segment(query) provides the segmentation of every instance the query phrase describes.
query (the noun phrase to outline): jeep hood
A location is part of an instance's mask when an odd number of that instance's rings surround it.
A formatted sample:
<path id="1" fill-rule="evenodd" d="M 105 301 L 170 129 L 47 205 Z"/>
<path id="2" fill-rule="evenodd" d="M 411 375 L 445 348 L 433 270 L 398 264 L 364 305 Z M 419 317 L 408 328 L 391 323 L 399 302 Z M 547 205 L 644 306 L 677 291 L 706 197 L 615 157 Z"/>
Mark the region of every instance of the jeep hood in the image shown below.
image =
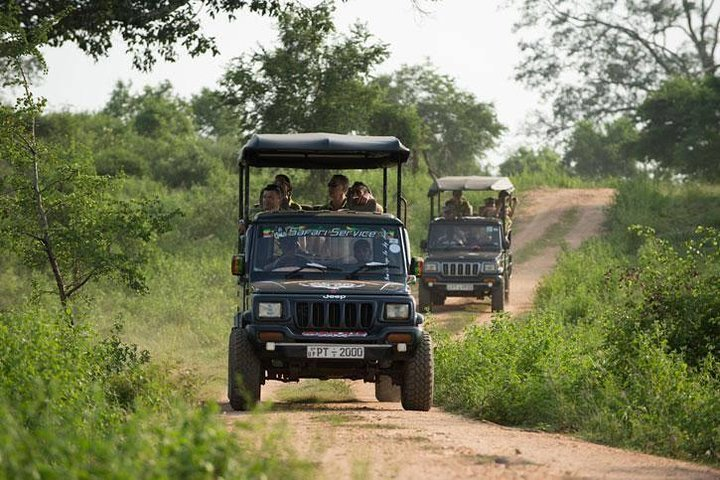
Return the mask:
<path id="1" fill-rule="evenodd" d="M 430 251 L 424 261 L 489 261 L 497 259 L 501 254 L 501 252 L 480 252 L 457 250 L 449 250 L 445 251 Z"/>
<path id="2" fill-rule="evenodd" d="M 409 288 L 405 283 L 373 280 L 338 280 L 305 279 L 301 280 L 281 280 L 252 282 L 251 287 L 253 293 L 269 293 L 306 294 L 310 293 L 317 294 L 343 294 L 348 295 L 353 294 L 368 295 L 409 293 Z"/>

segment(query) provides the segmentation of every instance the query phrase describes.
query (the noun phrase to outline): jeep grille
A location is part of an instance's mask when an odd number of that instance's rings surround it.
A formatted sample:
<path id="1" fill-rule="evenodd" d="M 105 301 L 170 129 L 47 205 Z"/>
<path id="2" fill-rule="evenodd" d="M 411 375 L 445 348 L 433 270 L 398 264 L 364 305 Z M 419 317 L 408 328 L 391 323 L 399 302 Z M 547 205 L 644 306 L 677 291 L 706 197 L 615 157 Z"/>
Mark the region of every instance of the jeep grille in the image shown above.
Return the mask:
<path id="1" fill-rule="evenodd" d="M 442 262 L 442 274 L 445 276 L 457 276 L 461 277 L 468 276 L 477 276 L 481 271 L 481 263 L 467 262 Z"/>
<path id="2" fill-rule="evenodd" d="M 324 329 L 341 330 L 370 329 L 373 323 L 374 311 L 374 304 L 367 302 L 358 303 L 350 302 L 297 302 L 295 306 L 295 324 L 302 329 Z"/>

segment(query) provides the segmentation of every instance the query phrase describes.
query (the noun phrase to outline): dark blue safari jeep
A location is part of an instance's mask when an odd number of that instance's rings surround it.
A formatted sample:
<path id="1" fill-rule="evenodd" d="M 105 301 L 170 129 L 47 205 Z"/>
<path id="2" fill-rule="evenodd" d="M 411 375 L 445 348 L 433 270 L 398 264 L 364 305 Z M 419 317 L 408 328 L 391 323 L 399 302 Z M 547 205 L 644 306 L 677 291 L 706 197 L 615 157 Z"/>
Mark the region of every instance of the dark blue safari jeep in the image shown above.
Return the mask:
<path id="1" fill-rule="evenodd" d="M 512 270 L 511 235 L 511 222 L 514 186 L 507 177 L 466 176 L 435 178 L 429 190 L 431 213 L 427 240 L 422 240 L 421 245 L 426 252 L 423 274 L 418 288 L 419 306 L 420 311 L 431 310 L 437 305 L 443 305 L 448 297 L 472 297 L 481 299 L 489 298 L 492 312 L 503 311 L 509 299 Z M 487 192 L 504 199 L 499 208 L 486 209 L 481 206 L 467 216 L 455 216 L 450 208 L 443 211 L 445 215 L 435 218 L 435 212 L 441 212 L 441 193 L 450 192 Z"/>
<path id="2" fill-rule="evenodd" d="M 407 410 L 429 410 L 432 404 L 433 386 L 433 354 L 430 335 L 422 329 L 423 317 L 417 310 L 410 288 L 420 270 L 417 260 L 411 259 L 408 233 L 399 217 L 404 204 L 401 195 L 401 165 L 409 158 L 409 151 L 395 137 L 369 137 L 327 134 L 289 134 L 285 135 L 254 135 L 243 148 L 240 157 L 240 218 L 249 226 L 238 240 L 238 251 L 233 260 L 233 273 L 238 276 L 241 302 L 229 338 L 228 396 L 233 410 L 246 410 L 259 400 L 262 386 L 267 379 L 293 383 L 301 378 L 362 380 L 375 383 L 376 398 L 381 401 L 400 401 Z M 388 169 L 395 168 L 397 181 L 397 215 L 346 210 L 334 211 L 313 210 L 261 213 L 249 219 L 251 167 L 318 169 L 330 170 L 384 168 L 382 202 L 387 212 L 387 187 Z"/>

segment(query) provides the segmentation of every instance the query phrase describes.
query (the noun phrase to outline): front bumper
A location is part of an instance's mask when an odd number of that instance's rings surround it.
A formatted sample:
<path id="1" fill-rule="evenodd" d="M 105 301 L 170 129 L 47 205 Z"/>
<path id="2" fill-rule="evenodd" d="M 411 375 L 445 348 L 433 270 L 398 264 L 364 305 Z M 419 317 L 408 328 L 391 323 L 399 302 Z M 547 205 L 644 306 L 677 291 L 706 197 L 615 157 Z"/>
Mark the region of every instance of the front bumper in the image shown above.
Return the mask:
<path id="1" fill-rule="evenodd" d="M 503 282 L 503 276 L 499 274 L 497 275 L 484 275 L 472 278 L 464 277 L 458 278 L 436 277 L 423 277 L 421 280 L 423 286 L 431 290 L 436 294 L 440 294 L 446 297 L 481 297 L 490 295 L 495 286 Z"/>
<path id="2" fill-rule="evenodd" d="M 298 334 L 285 325 L 250 324 L 245 327 L 248 333 L 248 337 L 266 373 L 266 379 L 285 381 L 296 381 L 301 378 L 317 378 L 321 379 L 338 378 L 369 381 L 375 381 L 378 375 L 388 375 L 399 380 L 404 363 L 413 356 L 422 339 L 423 332 L 421 328 L 416 326 L 390 326 L 373 330 L 372 334 L 349 336 L 342 338 L 330 335 L 334 332 L 325 332 L 321 335 Z M 313 347 L 363 347 L 364 351 L 362 358 L 308 358 L 308 348 Z M 279 340 L 262 341 L 260 337 L 267 338 L 268 333 Z"/>

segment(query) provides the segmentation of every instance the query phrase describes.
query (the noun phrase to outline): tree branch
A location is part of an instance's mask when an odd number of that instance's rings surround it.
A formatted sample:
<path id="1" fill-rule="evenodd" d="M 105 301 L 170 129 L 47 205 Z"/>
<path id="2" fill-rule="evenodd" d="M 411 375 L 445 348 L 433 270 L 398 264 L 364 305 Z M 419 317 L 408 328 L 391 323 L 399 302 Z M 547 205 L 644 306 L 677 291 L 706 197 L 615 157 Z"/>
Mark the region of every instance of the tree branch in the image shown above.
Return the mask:
<path id="1" fill-rule="evenodd" d="M 97 275 L 99 269 L 93 269 L 83 280 L 75 284 L 67 289 L 66 294 L 67 298 L 71 297 L 74 293 L 84 286 L 88 281 Z"/>

